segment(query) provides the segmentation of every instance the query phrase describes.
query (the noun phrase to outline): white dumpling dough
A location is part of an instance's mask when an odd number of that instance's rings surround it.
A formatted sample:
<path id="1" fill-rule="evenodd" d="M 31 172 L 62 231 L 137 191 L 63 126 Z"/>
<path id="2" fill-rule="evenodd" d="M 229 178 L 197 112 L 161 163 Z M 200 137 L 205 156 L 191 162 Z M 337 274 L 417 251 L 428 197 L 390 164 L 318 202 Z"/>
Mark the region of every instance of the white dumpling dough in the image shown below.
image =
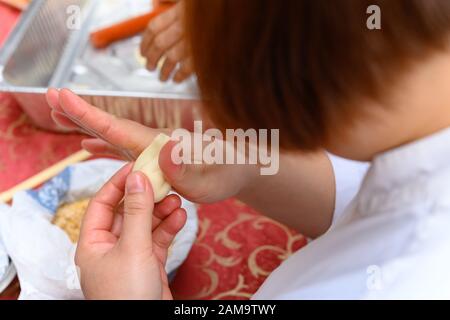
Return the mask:
<path id="1" fill-rule="evenodd" d="M 155 203 L 159 202 L 165 198 L 170 191 L 171 187 L 165 179 L 162 171 L 159 166 L 159 156 L 160 152 L 164 145 L 170 141 L 170 137 L 164 134 L 159 134 L 153 141 L 140 155 L 137 159 L 133 167 L 133 171 L 139 171 L 144 173 L 149 179 L 153 189 L 154 193 L 154 199 Z"/>

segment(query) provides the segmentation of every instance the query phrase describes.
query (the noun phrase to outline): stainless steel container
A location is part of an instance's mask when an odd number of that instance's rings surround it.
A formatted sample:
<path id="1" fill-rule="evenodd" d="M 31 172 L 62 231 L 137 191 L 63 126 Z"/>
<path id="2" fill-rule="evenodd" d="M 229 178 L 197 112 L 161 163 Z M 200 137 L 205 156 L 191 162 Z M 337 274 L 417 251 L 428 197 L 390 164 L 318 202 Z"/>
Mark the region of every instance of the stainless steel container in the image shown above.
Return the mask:
<path id="1" fill-rule="evenodd" d="M 45 99 L 45 93 L 48 87 L 68 87 L 92 104 L 118 116 L 128 118 L 153 127 L 191 128 L 198 105 L 196 84 L 194 77 L 183 84 L 161 83 L 158 79 L 158 71 L 152 73 L 144 69 L 145 60 L 139 55 L 140 36 L 122 41 L 103 50 L 96 50 L 89 44 L 89 34 L 94 29 L 143 12 L 150 10 L 149 0 L 34 0 L 16 25 L 0 52 L 0 92 L 11 92 L 37 126 L 51 130 L 59 130 L 50 118 L 50 110 Z"/>

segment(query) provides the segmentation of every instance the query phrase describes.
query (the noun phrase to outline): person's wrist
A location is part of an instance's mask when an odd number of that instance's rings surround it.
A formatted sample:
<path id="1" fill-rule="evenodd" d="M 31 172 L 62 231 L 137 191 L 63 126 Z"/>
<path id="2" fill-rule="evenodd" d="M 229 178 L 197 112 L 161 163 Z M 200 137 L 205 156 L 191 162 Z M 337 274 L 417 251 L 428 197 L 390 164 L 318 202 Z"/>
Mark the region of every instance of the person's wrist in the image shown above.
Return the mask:
<path id="1" fill-rule="evenodd" d="M 245 199 L 247 194 L 252 190 L 255 183 L 258 183 L 258 180 L 260 169 L 259 165 L 237 165 L 237 176 L 239 177 L 237 187 L 236 197 L 240 199 Z"/>

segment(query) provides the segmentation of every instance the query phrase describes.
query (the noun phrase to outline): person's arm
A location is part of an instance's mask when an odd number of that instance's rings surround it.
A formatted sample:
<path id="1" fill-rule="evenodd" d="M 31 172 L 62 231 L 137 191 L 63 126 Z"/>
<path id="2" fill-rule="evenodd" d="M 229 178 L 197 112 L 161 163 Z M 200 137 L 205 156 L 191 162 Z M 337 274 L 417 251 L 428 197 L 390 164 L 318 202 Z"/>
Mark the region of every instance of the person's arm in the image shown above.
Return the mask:
<path id="1" fill-rule="evenodd" d="M 252 207 L 270 217 L 312 238 L 318 237 L 328 230 L 332 222 L 335 203 L 335 197 L 336 189 L 333 169 L 328 155 L 324 152 L 319 152 L 312 154 L 281 154 L 279 172 L 273 176 L 265 176 L 255 173 L 254 178 L 249 181 L 238 194 L 238 198 Z"/>
<path id="2" fill-rule="evenodd" d="M 199 203 L 210 203 L 233 197 L 237 197 L 268 216 L 284 223 L 310 237 L 317 237 L 324 233 L 331 225 L 335 200 L 335 184 L 332 166 L 325 152 L 313 154 L 281 155 L 278 175 L 272 176 L 261 176 L 258 165 L 175 165 L 171 158 L 171 152 L 176 142 L 170 142 L 160 152 L 159 164 L 166 178 L 176 191 L 188 200 Z M 148 128 L 133 121 L 117 118 L 89 104 L 68 90 L 57 91 L 51 88 L 46 96 L 53 109 L 52 115 L 58 124 L 72 129 L 81 126 L 99 134 L 102 139 L 91 139 L 83 141 L 83 147 L 93 153 L 103 155 L 120 155 L 117 150 L 126 149 L 136 158 L 162 130 Z M 68 118 L 74 119 L 76 124 Z"/>
<path id="3" fill-rule="evenodd" d="M 202 203 L 216 202 L 231 197 L 236 197 L 262 213 L 312 238 L 318 237 L 327 231 L 331 225 L 335 204 L 335 183 L 334 172 L 328 155 L 324 152 L 305 154 L 280 154 L 279 172 L 275 175 L 261 175 L 259 165 L 189 165 L 173 166 L 171 159 L 171 142 L 163 148 L 160 157 L 160 165 L 171 185 L 182 195 L 195 202 Z"/>

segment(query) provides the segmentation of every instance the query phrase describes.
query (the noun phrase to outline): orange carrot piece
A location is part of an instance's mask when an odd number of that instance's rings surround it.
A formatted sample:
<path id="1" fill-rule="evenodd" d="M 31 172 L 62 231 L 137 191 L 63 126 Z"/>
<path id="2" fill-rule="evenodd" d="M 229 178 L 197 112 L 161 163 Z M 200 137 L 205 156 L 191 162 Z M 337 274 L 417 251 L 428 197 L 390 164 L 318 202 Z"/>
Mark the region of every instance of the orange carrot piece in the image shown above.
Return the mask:
<path id="1" fill-rule="evenodd" d="M 26 8 L 29 4 L 30 0 L 0 0 L 0 3 L 3 3 L 12 7 L 19 10 L 25 10 Z"/>
<path id="2" fill-rule="evenodd" d="M 168 9 L 174 5 L 171 2 L 166 4 L 162 4 L 155 8 L 152 12 L 129 19 L 91 33 L 90 38 L 92 45 L 96 48 L 104 48 L 108 46 L 112 43 L 117 41 L 131 37 L 144 31 L 151 20 Z"/>

